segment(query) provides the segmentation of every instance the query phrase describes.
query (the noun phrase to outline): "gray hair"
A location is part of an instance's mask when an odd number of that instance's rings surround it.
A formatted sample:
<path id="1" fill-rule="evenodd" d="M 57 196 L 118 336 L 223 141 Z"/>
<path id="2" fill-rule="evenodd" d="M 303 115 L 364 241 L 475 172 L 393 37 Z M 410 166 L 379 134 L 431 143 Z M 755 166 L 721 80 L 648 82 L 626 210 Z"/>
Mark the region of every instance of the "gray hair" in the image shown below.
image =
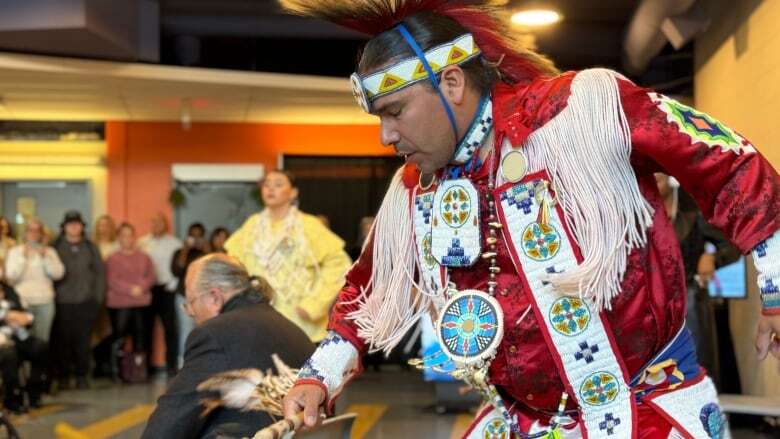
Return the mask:
<path id="1" fill-rule="evenodd" d="M 196 263 L 199 269 L 196 275 L 195 286 L 198 291 L 208 291 L 212 289 L 216 289 L 226 294 L 230 294 L 240 292 L 251 288 L 251 279 L 245 267 L 237 260 L 228 256 L 219 254 L 212 254 L 200 258 Z"/>
<path id="2" fill-rule="evenodd" d="M 194 276 L 194 289 L 201 293 L 214 289 L 219 290 L 226 298 L 251 289 L 270 300 L 274 297 L 274 291 L 270 284 L 263 278 L 249 275 L 244 265 L 236 259 L 225 254 L 213 253 L 197 259 L 188 269 L 188 275 Z M 192 273 L 192 269 L 197 271 Z"/>

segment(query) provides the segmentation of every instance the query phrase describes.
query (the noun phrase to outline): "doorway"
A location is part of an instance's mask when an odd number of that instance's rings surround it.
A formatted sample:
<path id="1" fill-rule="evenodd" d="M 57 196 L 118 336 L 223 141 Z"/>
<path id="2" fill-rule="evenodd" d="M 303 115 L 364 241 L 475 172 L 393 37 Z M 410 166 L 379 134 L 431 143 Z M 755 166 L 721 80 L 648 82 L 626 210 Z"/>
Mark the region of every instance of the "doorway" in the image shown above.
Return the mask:
<path id="1" fill-rule="evenodd" d="M 284 169 L 295 175 L 299 191 L 300 209 L 306 213 L 326 216 L 331 229 L 345 241 L 347 250 L 358 248 L 362 245 L 358 241 L 360 219 L 367 216 L 375 216 L 391 180 L 397 169 L 403 165 L 403 160 L 395 156 L 377 157 L 292 156 L 285 155 L 283 159 Z"/>
<path id="2" fill-rule="evenodd" d="M 186 201 L 175 209 L 175 232 L 179 237 L 184 238 L 190 224 L 198 222 L 204 225 L 208 234 L 217 227 L 227 228 L 231 233 L 238 229 L 248 217 L 259 210 L 256 182 L 223 182 L 211 181 L 191 182 L 176 182 L 176 186 Z"/>
<path id="3" fill-rule="evenodd" d="M 92 221 L 91 194 L 89 183 L 84 181 L 6 181 L 0 183 L 0 197 L 2 197 L 2 215 L 6 217 L 14 227 L 14 236 L 19 237 L 26 222 L 33 217 L 39 218 L 51 233 L 53 240 L 59 233 L 60 223 L 65 212 L 69 210 L 78 210 L 89 226 Z"/>

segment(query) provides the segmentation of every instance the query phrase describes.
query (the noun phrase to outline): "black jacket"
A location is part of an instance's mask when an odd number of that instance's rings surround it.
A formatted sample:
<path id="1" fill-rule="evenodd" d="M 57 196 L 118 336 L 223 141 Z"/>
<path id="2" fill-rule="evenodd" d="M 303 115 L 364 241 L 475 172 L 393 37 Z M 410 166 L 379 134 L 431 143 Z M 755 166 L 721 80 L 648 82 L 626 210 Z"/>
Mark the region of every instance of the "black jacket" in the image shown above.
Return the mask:
<path id="1" fill-rule="evenodd" d="M 74 304 L 92 301 L 101 304 L 105 296 L 106 284 L 105 269 L 103 261 L 98 249 L 92 242 L 83 237 L 80 242 L 73 244 L 69 243 L 63 234 L 56 239 L 53 245 L 65 267 L 65 274 L 63 278 L 55 282 L 56 296 L 56 303 Z"/>
<path id="2" fill-rule="evenodd" d="M 217 409 L 205 419 L 200 416 L 203 408 L 200 403 L 201 395 L 196 390 L 197 385 L 218 372 L 242 368 L 273 369 L 271 355 L 276 352 L 290 367 L 299 368 L 313 352 L 314 346 L 302 330 L 274 310 L 259 293 L 252 291 L 233 296 L 223 307 L 220 315 L 206 322 L 192 331 L 187 339 L 183 368 L 171 383 L 166 393 L 159 398 L 157 407 L 150 418 L 142 437 L 146 439 L 176 439 L 225 436 L 234 437 L 252 437 L 256 431 L 272 423 L 268 414 L 257 412 L 243 413 L 230 409 Z"/>
<path id="3" fill-rule="evenodd" d="M 188 252 L 184 266 L 179 265 L 179 259 L 181 252 L 185 251 L 185 248 L 179 249 L 174 252 L 171 262 L 171 272 L 178 280 L 177 286 L 175 292 L 185 297 L 185 280 L 187 271 L 192 262 L 205 255 L 206 253 L 199 249 L 192 247 L 187 247 Z"/>
<path id="4" fill-rule="evenodd" d="M 680 244 L 683 261 L 685 268 L 687 285 L 695 285 L 694 278 L 697 273 L 699 259 L 705 251 L 705 242 L 710 242 L 716 246 L 717 251 L 715 255 L 717 268 L 730 264 L 739 259 L 741 253 L 724 236 L 722 232 L 706 222 L 692 198 L 685 191 L 679 190 L 678 195 L 678 210 L 677 215 L 673 223 L 676 235 Z"/>

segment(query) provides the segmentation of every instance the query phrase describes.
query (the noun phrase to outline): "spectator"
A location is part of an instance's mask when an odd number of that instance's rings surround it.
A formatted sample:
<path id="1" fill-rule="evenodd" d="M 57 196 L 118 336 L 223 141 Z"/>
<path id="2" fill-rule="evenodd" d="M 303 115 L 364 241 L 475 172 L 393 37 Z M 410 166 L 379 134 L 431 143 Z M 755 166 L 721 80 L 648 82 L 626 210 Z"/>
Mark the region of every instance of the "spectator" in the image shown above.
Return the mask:
<path id="1" fill-rule="evenodd" d="M 177 363 L 177 367 L 183 360 L 183 356 L 185 341 L 194 326 L 193 320 L 183 309 L 183 305 L 186 301 L 184 297 L 185 293 L 185 278 L 187 270 L 191 263 L 198 258 L 206 254 L 208 245 L 205 241 L 205 227 L 200 223 L 193 223 L 188 228 L 188 232 L 184 247 L 175 252 L 172 261 L 171 271 L 177 279 L 176 300 L 176 306 L 178 326 L 178 350 L 180 357 Z"/>
<path id="2" fill-rule="evenodd" d="M 13 237 L 13 229 L 11 223 L 4 217 L 0 217 L 0 262 L 4 262 L 6 258 L 8 252 L 12 247 L 16 245 L 16 241 Z"/>
<path id="3" fill-rule="evenodd" d="M 154 216 L 151 220 L 151 233 L 140 239 L 139 247 L 149 255 L 155 267 L 156 284 L 152 289 L 152 303 L 148 310 L 146 329 L 146 346 L 152 347 L 152 338 L 155 318 L 159 315 L 164 330 L 166 350 L 166 367 L 169 374 L 175 374 L 178 364 L 178 327 L 175 294 L 177 280 L 171 271 L 171 266 L 174 254 L 182 245 L 181 241 L 170 234 L 167 218 L 161 213 Z"/>
<path id="4" fill-rule="evenodd" d="M 227 253 L 227 250 L 225 248 L 225 243 L 230 236 L 229 232 L 226 228 L 222 227 L 216 227 L 212 232 L 210 236 L 208 249 L 209 253 Z"/>
<path id="5" fill-rule="evenodd" d="M 265 207 L 261 212 L 250 217 L 224 244 L 229 254 L 239 259 L 248 269 L 250 273 L 267 279 L 275 292 L 272 304 L 276 310 L 303 329 L 313 342 L 321 341 L 325 335 L 328 314 L 338 292 L 343 285 L 345 272 L 349 269 L 351 262 L 344 250 L 344 241 L 323 225 L 317 217 L 300 212 L 295 205 L 298 195 L 293 176 L 286 172 L 277 170 L 269 173 L 261 183 L 261 193 Z"/>
<path id="6" fill-rule="evenodd" d="M 44 234 L 44 227 L 41 221 L 34 219 L 28 222 L 25 229 L 24 242 L 10 249 L 7 259 L 5 273 L 9 284 L 14 287 L 23 302 L 27 305 L 27 309 L 34 317 L 31 334 L 48 343 L 55 314 L 55 295 L 53 282 L 61 279 L 65 273 L 65 268 L 55 249 L 46 244 Z"/>
<path id="7" fill-rule="evenodd" d="M 111 334 L 111 322 L 105 304 L 102 304 L 100 308 L 92 336 L 92 345 L 95 346 L 93 353 L 95 361 L 94 377 L 99 377 L 104 376 L 109 377 L 113 375 L 112 368 L 112 355 L 109 344 L 103 343 Z M 106 214 L 101 216 L 97 219 L 93 233 L 93 242 L 98 248 L 104 263 L 108 257 L 119 249 L 119 244 L 116 239 L 117 233 L 116 225 L 114 220 L 111 216 Z"/>
<path id="8" fill-rule="evenodd" d="M 110 347 L 112 366 L 112 374 L 115 379 L 118 375 L 117 360 L 121 343 L 127 335 L 132 336 L 134 353 L 146 353 L 146 339 L 144 329 L 144 321 L 146 313 L 146 308 L 150 305 L 152 298 L 151 289 L 155 283 L 154 265 L 148 255 L 137 248 L 134 226 L 124 222 L 118 229 L 118 239 L 120 250 L 111 255 L 106 262 L 107 284 L 106 306 L 108 308 L 112 331 L 111 335 L 103 342 Z"/>
<path id="9" fill-rule="evenodd" d="M 264 371 L 272 367 L 271 355 L 277 353 L 290 367 L 300 367 L 313 351 L 313 345 L 302 331 L 269 306 L 267 297 L 270 287 L 264 282 L 252 283 L 246 269 L 236 260 L 226 255 L 212 254 L 195 261 L 186 275 L 186 310 L 196 320 L 197 328 L 188 336 L 184 366 L 165 394 L 160 397 L 155 411 L 150 419 L 141 438 L 174 438 L 181 439 L 207 437 L 250 437 L 259 429 L 270 424 L 272 419 L 263 412 L 241 412 L 231 409 L 219 408 L 206 417 L 202 417 L 201 395 L 196 390 L 197 385 L 217 373 L 235 369 L 254 368 Z"/>
<path id="10" fill-rule="evenodd" d="M 713 305 L 709 296 L 708 285 L 715 273 L 716 268 L 735 262 L 740 256 L 739 250 L 729 243 L 720 231 L 707 223 L 693 200 L 689 195 L 679 189 L 679 183 L 674 179 L 664 174 L 656 173 L 656 180 L 668 215 L 675 229 L 675 233 L 679 241 L 685 268 L 687 291 L 687 307 L 685 325 L 692 334 L 696 347 L 697 357 L 703 367 L 708 370 L 714 381 L 719 387 L 721 374 Z M 727 331 L 728 327 L 721 330 Z"/>
<path id="11" fill-rule="evenodd" d="M 85 224 L 79 211 L 67 211 L 61 224 L 61 233 L 53 245 L 65 267 L 65 276 L 55 283 L 56 299 L 56 306 L 51 345 L 57 359 L 56 366 L 60 389 L 69 389 L 71 373 L 75 373 L 78 389 L 85 389 L 89 387 L 87 377 L 90 367 L 90 338 L 105 292 L 105 273 L 103 261 L 96 246 L 86 238 L 84 231 Z"/>
<path id="12" fill-rule="evenodd" d="M 95 229 L 93 233 L 93 243 L 97 246 L 104 261 L 113 253 L 119 250 L 119 244 L 117 241 L 117 228 L 115 222 L 111 216 L 106 214 L 99 217 L 95 224 Z"/>
<path id="13" fill-rule="evenodd" d="M 2 285 L 0 292 L 0 373 L 2 377 L 4 392 L 4 405 L 6 409 L 18 413 L 26 410 L 19 378 L 20 367 L 21 361 L 28 361 L 31 367 L 29 376 L 26 381 L 26 388 L 30 407 L 39 408 L 41 404 L 41 396 L 44 391 L 47 380 L 48 347 L 46 342 L 29 333 L 28 328 L 34 317 L 23 308 L 21 301 L 14 289 L 6 285 Z"/>

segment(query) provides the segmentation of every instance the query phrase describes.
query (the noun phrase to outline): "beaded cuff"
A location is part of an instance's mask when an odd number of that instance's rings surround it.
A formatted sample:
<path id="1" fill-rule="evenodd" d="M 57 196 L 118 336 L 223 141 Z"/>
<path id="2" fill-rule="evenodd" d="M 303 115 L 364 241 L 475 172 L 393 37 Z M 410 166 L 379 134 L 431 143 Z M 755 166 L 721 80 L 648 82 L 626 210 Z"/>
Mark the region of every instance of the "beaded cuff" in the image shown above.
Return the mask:
<path id="1" fill-rule="evenodd" d="M 780 315 L 780 231 L 776 233 L 756 246 L 752 252 L 753 260 L 758 273 L 757 279 L 763 305 L 763 313 L 766 315 Z"/>
<path id="2" fill-rule="evenodd" d="M 301 368 L 298 375 L 298 383 L 315 381 L 322 383 L 327 392 L 327 405 L 329 409 L 347 382 L 360 372 L 360 357 L 356 348 L 348 341 L 334 331 L 330 331 L 312 355 Z"/>

